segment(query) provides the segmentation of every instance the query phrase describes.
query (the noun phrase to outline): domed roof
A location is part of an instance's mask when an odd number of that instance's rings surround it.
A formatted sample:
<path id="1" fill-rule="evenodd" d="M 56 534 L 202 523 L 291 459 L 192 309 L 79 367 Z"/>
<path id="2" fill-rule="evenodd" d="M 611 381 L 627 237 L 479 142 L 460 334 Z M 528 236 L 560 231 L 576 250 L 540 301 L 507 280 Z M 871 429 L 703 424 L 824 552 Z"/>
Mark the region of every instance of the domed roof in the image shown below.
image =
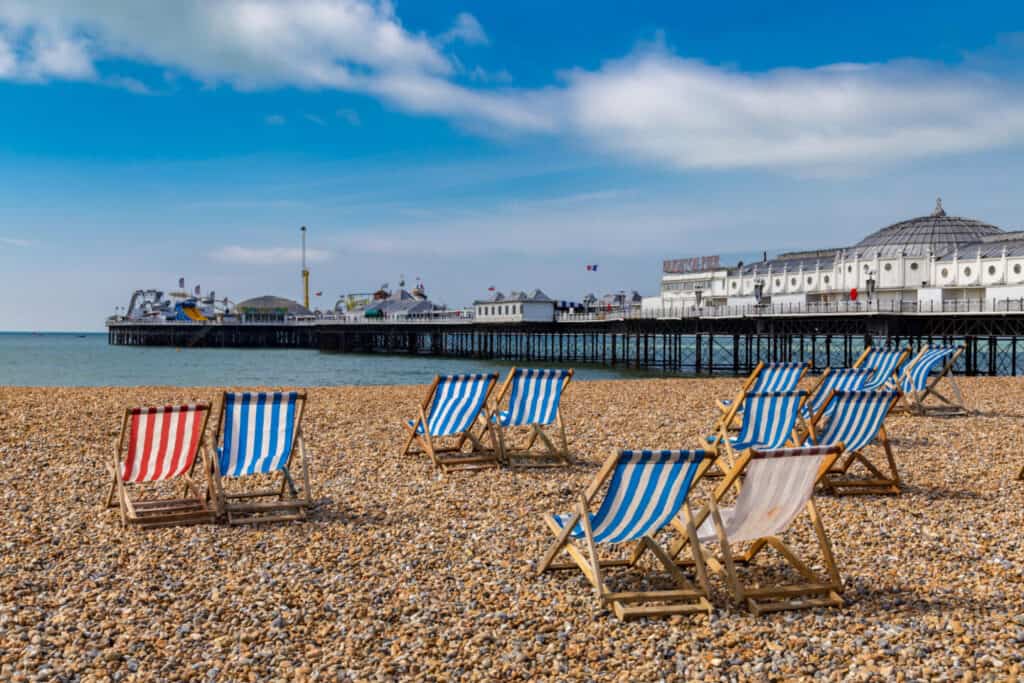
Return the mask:
<path id="1" fill-rule="evenodd" d="M 867 236 L 848 251 L 859 253 L 861 257 L 873 256 L 876 251 L 883 256 L 895 256 L 902 252 L 908 256 L 925 256 L 930 254 L 938 257 L 960 246 L 978 241 L 985 237 L 1003 233 L 1001 228 L 972 219 L 948 216 L 941 205 L 941 198 L 936 201 L 935 210 L 929 215 L 900 222 L 881 229 Z"/>
<path id="2" fill-rule="evenodd" d="M 290 315 L 312 315 L 311 311 L 295 301 L 288 299 L 271 295 L 252 298 L 241 302 L 236 305 L 236 309 L 240 312 L 275 312 L 284 313 Z"/>

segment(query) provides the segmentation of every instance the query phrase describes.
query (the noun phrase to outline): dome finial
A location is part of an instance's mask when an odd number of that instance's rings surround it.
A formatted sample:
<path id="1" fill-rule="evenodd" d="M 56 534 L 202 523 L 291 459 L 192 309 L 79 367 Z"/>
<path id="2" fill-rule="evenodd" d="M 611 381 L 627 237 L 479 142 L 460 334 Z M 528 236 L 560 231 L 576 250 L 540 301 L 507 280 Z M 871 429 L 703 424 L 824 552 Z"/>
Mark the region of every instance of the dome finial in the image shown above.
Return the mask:
<path id="1" fill-rule="evenodd" d="M 937 217 L 945 216 L 946 214 L 943 208 L 942 203 L 941 197 L 937 197 L 936 201 L 936 205 L 934 210 L 931 215 Z"/>

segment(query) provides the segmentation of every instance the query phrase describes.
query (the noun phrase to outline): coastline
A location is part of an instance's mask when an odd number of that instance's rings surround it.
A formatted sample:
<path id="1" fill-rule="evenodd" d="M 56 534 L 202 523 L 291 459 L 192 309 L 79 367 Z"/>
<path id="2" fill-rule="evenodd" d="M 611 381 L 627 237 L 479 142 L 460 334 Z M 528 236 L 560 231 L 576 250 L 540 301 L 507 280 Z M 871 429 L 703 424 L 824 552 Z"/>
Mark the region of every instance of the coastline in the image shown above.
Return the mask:
<path id="1" fill-rule="evenodd" d="M 404 420 L 412 416 L 426 389 L 421 385 L 311 387 L 305 425 L 316 507 L 307 522 L 249 528 L 202 526 L 143 531 L 121 528 L 116 510 L 100 511 L 108 463 L 124 407 L 219 398 L 215 387 L 0 387 L 0 484 L 5 492 L 0 593 L 12 597 L 0 607 L 0 676 L 77 673 L 86 681 L 122 671 L 127 680 L 217 678 L 448 678 L 459 672 L 468 679 L 663 678 L 796 676 L 962 677 L 968 671 L 983 678 L 1019 675 L 1024 637 L 1024 483 L 1014 478 L 1024 462 L 1021 446 L 1024 384 L 1017 378 L 960 378 L 966 400 L 980 414 L 955 418 L 892 416 L 886 424 L 906 487 L 899 497 L 817 498 L 846 586 L 847 607 L 758 618 L 732 604 L 720 579 L 712 579 L 714 615 L 621 623 L 599 606 L 588 583 L 572 571 L 535 578 L 530 567 L 550 539 L 540 515 L 568 510 L 606 456 L 620 447 L 697 448 L 715 418 L 713 399 L 733 395 L 741 379 L 655 379 L 573 381 L 563 403 L 570 447 L 579 463 L 568 469 L 458 473 L 438 479 L 425 456 L 400 458 Z M 810 529 L 801 524 L 788 533 L 797 550 L 809 549 Z"/>

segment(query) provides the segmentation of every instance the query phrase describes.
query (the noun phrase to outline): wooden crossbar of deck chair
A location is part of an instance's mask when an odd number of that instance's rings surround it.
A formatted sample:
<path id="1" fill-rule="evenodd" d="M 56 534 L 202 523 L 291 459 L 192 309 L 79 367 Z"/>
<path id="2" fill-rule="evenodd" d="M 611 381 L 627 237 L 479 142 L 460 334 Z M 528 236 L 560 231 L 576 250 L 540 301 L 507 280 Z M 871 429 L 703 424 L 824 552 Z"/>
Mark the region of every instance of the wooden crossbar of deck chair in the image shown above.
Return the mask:
<path id="1" fill-rule="evenodd" d="M 957 347 L 924 347 L 916 358 L 907 365 L 899 380 L 899 387 L 903 394 L 903 400 L 898 408 L 921 415 L 932 413 L 955 414 L 968 414 L 959 385 L 952 371 L 955 364 L 964 350 L 963 346 Z M 947 379 L 952 392 L 952 397 L 948 397 L 938 391 L 936 387 L 943 379 Z M 930 398 L 937 399 L 930 405 L 924 403 Z"/>
<path id="2" fill-rule="evenodd" d="M 802 413 L 805 420 L 811 419 L 822 407 L 826 408 L 824 415 L 828 417 L 832 414 L 834 407 L 830 400 L 833 391 L 853 391 L 860 390 L 873 373 L 871 368 L 833 368 L 829 367 L 824 370 L 817 383 L 810 389 L 809 397 L 804 406 Z"/>
<path id="3" fill-rule="evenodd" d="M 499 466 L 500 454 L 494 427 L 489 418 L 487 403 L 498 379 L 497 373 L 436 376 L 419 408 L 419 416 L 406 422 L 408 437 L 401 455 L 426 453 L 441 474 L 456 469 L 476 469 Z M 486 436 L 490 442 L 489 446 L 482 441 Z M 419 446 L 419 450 L 413 450 L 414 444 Z M 470 451 L 464 450 L 468 444 Z"/>
<path id="4" fill-rule="evenodd" d="M 565 428 L 560 409 L 561 398 L 574 373 L 572 369 L 565 370 L 512 368 L 507 378 L 496 395 L 495 406 L 491 419 L 497 434 L 501 460 L 507 465 L 545 466 L 571 465 Z M 525 445 L 517 447 L 510 443 L 510 438 L 515 428 L 525 428 L 529 430 Z M 551 425 L 556 432 L 553 436 L 545 433 L 544 427 Z M 502 410 L 502 405 L 507 397 L 507 407 Z"/>
<path id="5" fill-rule="evenodd" d="M 735 423 L 742 415 L 744 411 L 743 401 L 746 395 L 753 393 L 789 392 L 795 390 L 801 380 L 810 367 L 809 363 L 803 362 L 769 363 L 759 362 L 746 380 L 735 398 L 716 401 L 716 406 L 721 414 L 719 420 L 731 428 L 737 427 Z M 726 416 L 735 404 L 736 408 L 732 413 L 733 417 L 729 421 L 725 422 Z M 714 429 L 717 431 L 718 422 Z"/>
<path id="6" fill-rule="evenodd" d="M 788 392 L 760 393 L 748 394 L 743 401 L 746 406 L 738 434 L 731 437 L 727 428 L 728 420 L 719 421 L 717 432 L 706 439 L 720 457 L 716 461 L 716 467 L 724 474 L 736 461 L 738 454 L 751 448 L 766 450 L 781 448 L 790 443 L 797 443 L 798 436 L 803 426 L 802 410 L 808 395 L 807 391 L 792 391 Z M 738 405 L 734 404 L 731 410 L 735 411 Z"/>
<path id="7" fill-rule="evenodd" d="M 197 468 L 205 477 L 208 473 L 205 431 L 211 408 L 208 403 L 200 402 L 186 405 L 157 407 L 139 407 L 127 409 L 123 417 L 120 436 L 116 442 L 109 470 L 111 485 L 103 507 L 119 507 L 123 526 L 136 525 L 144 528 L 214 522 L 217 511 L 207 504 L 207 490 L 201 491 L 193 476 Z M 143 485 L 178 478 L 185 483 L 182 498 L 147 498 L 133 497 L 131 492 L 143 489 Z"/>
<path id="8" fill-rule="evenodd" d="M 872 369 L 873 373 L 861 388 L 869 390 L 875 390 L 887 386 L 894 387 L 899 377 L 901 367 L 911 353 L 909 347 L 900 349 L 867 347 L 852 367 Z"/>
<path id="9" fill-rule="evenodd" d="M 833 392 L 828 404 L 832 413 L 829 417 L 824 405 L 808 424 L 810 437 L 806 445 L 833 446 L 842 445 L 841 455 L 822 479 L 825 488 L 834 494 L 899 494 L 901 486 L 901 479 L 885 427 L 883 423 L 900 396 L 897 390 Z M 870 459 L 864 450 L 875 443 L 884 452 L 885 464 L 877 464 Z M 850 469 L 855 465 L 859 465 L 869 472 L 867 478 L 851 476 Z"/>
<path id="10" fill-rule="evenodd" d="M 694 485 L 706 471 L 714 456 L 703 451 L 655 450 L 623 450 L 607 459 L 600 471 L 581 496 L 574 513 L 545 516 L 545 523 L 556 538 L 537 563 L 537 575 L 550 570 L 578 568 L 593 586 L 601 605 L 609 605 L 620 619 L 701 612 L 711 613 L 706 572 L 702 555 L 698 552 L 693 554 L 697 585 L 693 584 L 654 538 L 661 529 L 670 526 L 696 542 L 696 532 L 687 498 Z M 614 592 L 607 587 L 604 570 L 615 568 L 634 568 L 648 550 L 653 554 L 676 585 L 672 589 Z M 620 559 L 599 559 L 597 546 L 632 543 L 633 549 Z M 595 498 L 610 477 L 608 488 L 597 512 L 591 512 Z M 560 563 L 554 562 L 564 551 L 572 562 Z M 679 518 L 679 510 L 685 510 L 685 521 Z"/>
<path id="11" fill-rule="evenodd" d="M 828 537 L 813 499 L 815 485 L 834 463 L 841 449 L 840 445 L 824 447 L 820 446 L 761 451 L 753 449 L 746 451 L 715 490 L 708 503 L 696 513 L 692 522 L 697 528 L 698 543 L 715 544 L 719 555 L 709 554 L 706 559 L 709 568 L 723 575 L 731 593 L 738 604 L 745 604 L 756 615 L 774 611 L 844 605 L 841 595 L 843 586 Z M 750 565 L 766 547 L 775 550 L 802 578 L 797 584 L 748 586 L 741 579 L 736 565 Z M 780 538 L 802 511 L 808 514 L 816 535 L 820 558 L 827 576 L 821 576 Z M 743 479 L 733 506 L 723 508 L 722 503 L 733 486 L 738 484 Z M 682 537 L 672 549 L 673 556 L 694 541 Z M 733 545 L 748 544 L 744 552 L 734 553 Z"/>
<path id="12" fill-rule="evenodd" d="M 306 509 L 312 507 L 312 499 L 309 472 L 309 456 L 303 439 L 302 420 L 306 403 L 306 393 L 297 391 L 279 392 L 224 392 L 221 403 L 216 454 L 212 469 L 218 513 L 226 516 L 230 525 L 301 520 L 306 518 Z M 266 488 L 251 488 L 253 478 L 280 479 L 280 483 Z M 297 452 L 299 459 L 299 483 L 295 479 L 293 461 Z"/>

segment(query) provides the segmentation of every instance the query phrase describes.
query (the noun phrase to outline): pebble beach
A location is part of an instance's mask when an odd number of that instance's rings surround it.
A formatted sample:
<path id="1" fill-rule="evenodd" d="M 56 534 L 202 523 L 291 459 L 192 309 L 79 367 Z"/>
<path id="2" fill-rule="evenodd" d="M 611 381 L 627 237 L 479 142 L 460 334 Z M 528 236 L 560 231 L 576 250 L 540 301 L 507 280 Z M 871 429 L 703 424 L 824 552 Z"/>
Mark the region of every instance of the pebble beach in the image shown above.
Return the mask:
<path id="1" fill-rule="evenodd" d="M 845 583 L 845 607 L 754 616 L 732 602 L 720 577 L 711 578 L 714 614 L 621 622 L 598 602 L 591 587 L 578 571 L 534 576 L 534 563 L 551 539 L 540 515 L 568 511 L 605 458 L 619 448 L 699 448 L 715 417 L 714 399 L 734 395 L 739 379 L 668 379 L 574 382 L 562 405 L 575 465 L 568 469 L 470 471 L 438 477 L 426 456 L 401 457 L 403 426 L 425 394 L 425 386 L 311 388 L 304 426 L 316 503 L 308 521 L 240 528 L 214 525 L 148 530 L 122 529 L 117 510 L 100 510 L 109 482 L 106 474 L 124 407 L 219 399 L 219 388 L 0 388 L 0 597 L 0 679 L 13 681 L 520 680 L 1016 680 L 1024 670 L 1024 482 L 1015 478 L 1024 461 L 1024 383 L 1014 378 L 960 379 L 971 417 L 891 416 L 886 424 L 905 486 L 899 497 L 819 495 L 817 501 Z M 799 552 L 814 549 L 812 528 L 801 518 L 785 537 Z M 705 481 L 690 497 L 699 505 L 712 486 Z"/>

